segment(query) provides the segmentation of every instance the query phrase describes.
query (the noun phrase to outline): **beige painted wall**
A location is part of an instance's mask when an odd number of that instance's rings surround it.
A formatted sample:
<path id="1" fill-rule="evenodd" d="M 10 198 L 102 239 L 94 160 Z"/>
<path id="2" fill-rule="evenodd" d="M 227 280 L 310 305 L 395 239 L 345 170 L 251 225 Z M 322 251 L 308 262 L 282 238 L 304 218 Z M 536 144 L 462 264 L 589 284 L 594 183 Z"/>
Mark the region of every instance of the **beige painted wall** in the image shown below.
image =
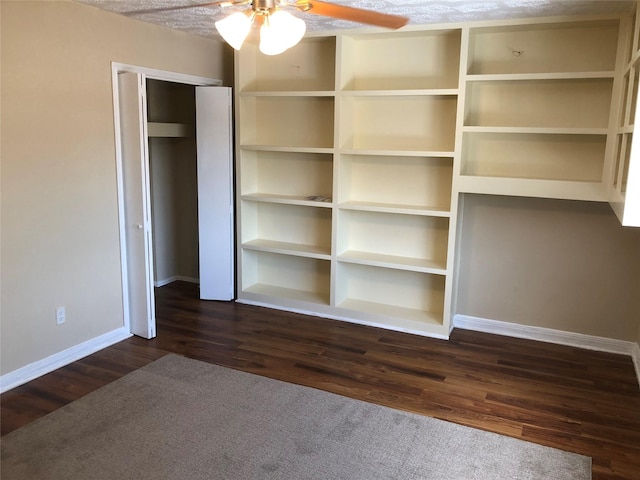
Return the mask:
<path id="1" fill-rule="evenodd" d="M 636 313 L 636 317 L 638 321 L 638 327 L 636 341 L 637 341 L 639 348 L 640 346 L 640 308 L 639 308 Z M 638 288 L 638 297 L 640 297 L 640 283 L 639 281 Z"/>
<path id="2" fill-rule="evenodd" d="M 111 77 L 111 61 L 228 80 L 233 76 L 225 61 L 230 57 L 221 43 L 154 26 L 70 2 L 14 1 L 2 0 L 1 5 L 1 136 L 2 140 L 1 195 L 2 236 L 1 243 L 1 342 L 0 373 L 4 374 L 123 326 L 123 312 L 120 275 L 115 157 Z M 56 306 L 66 306 L 67 320 L 63 326 L 55 326 Z"/>
<path id="3" fill-rule="evenodd" d="M 556 200 L 467 195 L 464 200 L 457 313 L 497 320 L 629 341 L 637 341 L 640 304 L 638 289 L 640 282 L 640 229 L 622 228 L 607 204 Z"/>

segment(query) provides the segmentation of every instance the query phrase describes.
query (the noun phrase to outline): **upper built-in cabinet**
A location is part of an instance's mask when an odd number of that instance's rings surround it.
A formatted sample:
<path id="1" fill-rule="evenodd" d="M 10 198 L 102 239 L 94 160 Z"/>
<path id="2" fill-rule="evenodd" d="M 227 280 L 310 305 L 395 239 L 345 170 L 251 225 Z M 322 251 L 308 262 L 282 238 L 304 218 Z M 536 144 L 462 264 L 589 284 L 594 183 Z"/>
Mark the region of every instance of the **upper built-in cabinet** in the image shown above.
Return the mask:
<path id="1" fill-rule="evenodd" d="M 460 29 L 444 30 L 345 35 L 341 37 L 338 74 L 338 90 L 340 94 L 340 121 L 338 147 L 343 151 L 369 151 L 393 153 L 397 152 L 422 154 L 454 155 L 461 34 Z"/>
<path id="2" fill-rule="evenodd" d="M 557 74 L 570 77 L 580 73 L 607 72 L 612 77 L 616 68 L 616 54 L 618 39 L 618 21 L 601 21 L 565 22 L 472 28 L 470 33 L 468 75 L 508 75 Z"/>
<path id="3" fill-rule="evenodd" d="M 275 56 L 268 56 L 261 54 L 255 44 L 247 43 L 243 46 L 243 50 L 236 67 L 242 73 L 237 77 L 236 87 L 241 92 L 320 92 L 333 91 L 335 87 L 336 38 L 332 36 L 306 39 L 295 47 Z"/>
<path id="4" fill-rule="evenodd" d="M 460 169 L 460 191 L 466 192 L 605 201 L 607 197 L 607 170 L 611 162 L 608 148 L 612 140 L 609 127 L 616 73 L 619 20 L 544 23 L 472 28 L 470 33 L 462 131 L 463 136 Z"/>
<path id="5" fill-rule="evenodd" d="M 613 165 L 610 184 L 610 203 L 623 225 L 640 227 L 640 149 L 638 137 L 635 133 L 638 111 L 637 107 L 640 72 L 640 23 L 638 19 L 639 12 L 637 8 L 635 15 L 625 25 L 621 47 L 624 53 L 624 62 L 622 83 L 619 93 L 620 105 L 617 118 Z"/>
<path id="6" fill-rule="evenodd" d="M 442 89 L 457 89 L 461 36 L 460 29 L 428 32 L 402 32 L 390 34 L 345 35 L 342 39 L 342 58 L 340 83 L 339 88 L 343 91 L 384 91 Z"/>

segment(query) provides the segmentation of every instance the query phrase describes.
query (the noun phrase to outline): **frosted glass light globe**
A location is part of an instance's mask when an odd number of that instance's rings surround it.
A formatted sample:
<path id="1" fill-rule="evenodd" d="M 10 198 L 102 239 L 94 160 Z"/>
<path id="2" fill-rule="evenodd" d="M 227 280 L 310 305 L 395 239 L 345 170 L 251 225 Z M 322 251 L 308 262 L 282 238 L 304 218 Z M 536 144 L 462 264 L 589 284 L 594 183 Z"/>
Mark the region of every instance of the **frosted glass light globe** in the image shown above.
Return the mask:
<path id="1" fill-rule="evenodd" d="M 281 10 L 277 10 L 266 18 L 260 30 L 260 43 L 259 48 L 262 53 L 268 55 L 276 55 L 281 53 L 295 45 L 301 40 L 305 33 L 306 29 L 306 25 L 304 21 L 287 12 Z"/>
<path id="2" fill-rule="evenodd" d="M 215 26 L 218 31 L 225 41 L 235 49 L 239 51 L 251 29 L 252 19 L 242 12 L 237 12 L 221 20 L 215 22 Z"/>

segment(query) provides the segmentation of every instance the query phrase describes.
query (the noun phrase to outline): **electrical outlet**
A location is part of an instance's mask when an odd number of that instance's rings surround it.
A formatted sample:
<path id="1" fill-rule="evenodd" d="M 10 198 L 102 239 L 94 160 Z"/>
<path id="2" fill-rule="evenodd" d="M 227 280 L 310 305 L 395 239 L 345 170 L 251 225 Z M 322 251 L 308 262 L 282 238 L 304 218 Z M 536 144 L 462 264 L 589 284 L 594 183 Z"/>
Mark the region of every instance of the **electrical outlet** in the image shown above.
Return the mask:
<path id="1" fill-rule="evenodd" d="M 58 307 L 56 310 L 56 325 L 60 325 L 64 324 L 66 320 L 66 316 L 65 307 Z"/>

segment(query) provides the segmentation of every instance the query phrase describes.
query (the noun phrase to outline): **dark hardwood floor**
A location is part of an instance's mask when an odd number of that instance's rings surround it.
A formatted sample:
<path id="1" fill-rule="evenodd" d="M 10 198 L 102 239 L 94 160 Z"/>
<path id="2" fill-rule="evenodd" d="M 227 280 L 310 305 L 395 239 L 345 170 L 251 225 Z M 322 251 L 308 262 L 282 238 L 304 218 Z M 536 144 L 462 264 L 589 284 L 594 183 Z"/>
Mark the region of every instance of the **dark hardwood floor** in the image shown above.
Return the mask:
<path id="1" fill-rule="evenodd" d="M 197 286 L 177 282 L 157 290 L 157 338 L 151 341 L 135 337 L 122 342 L 1 395 L 1 428 L 4 435 L 170 352 L 201 360 L 430 416 L 590 456 L 593 460 L 593 479 L 640 479 L 640 393 L 630 357 L 455 329 L 449 341 L 445 341 L 235 303 L 198 301 Z"/>

